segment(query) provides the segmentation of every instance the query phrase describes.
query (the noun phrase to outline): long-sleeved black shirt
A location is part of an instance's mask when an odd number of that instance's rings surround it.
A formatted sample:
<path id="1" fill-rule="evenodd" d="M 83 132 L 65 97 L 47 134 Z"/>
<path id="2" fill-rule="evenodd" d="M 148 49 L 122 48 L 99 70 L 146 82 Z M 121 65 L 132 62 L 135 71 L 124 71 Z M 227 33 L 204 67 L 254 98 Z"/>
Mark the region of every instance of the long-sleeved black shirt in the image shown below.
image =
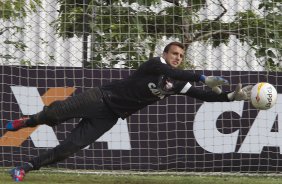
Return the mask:
<path id="1" fill-rule="evenodd" d="M 219 95 L 211 91 L 204 91 L 196 88 L 191 85 L 190 82 L 199 82 L 200 78 L 200 74 L 194 73 L 186 70 L 176 69 L 167 64 L 163 58 L 159 57 L 155 57 L 145 62 L 131 75 L 127 78 L 112 82 L 101 87 L 100 88 L 102 92 L 104 100 L 109 107 L 118 115 L 122 118 L 125 118 L 137 111 L 164 98 L 174 94 L 182 94 L 205 101 L 211 102 L 224 101 L 229 101 L 226 93 L 219 94 Z M 167 82 L 171 82 L 172 86 L 166 87 Z"/>

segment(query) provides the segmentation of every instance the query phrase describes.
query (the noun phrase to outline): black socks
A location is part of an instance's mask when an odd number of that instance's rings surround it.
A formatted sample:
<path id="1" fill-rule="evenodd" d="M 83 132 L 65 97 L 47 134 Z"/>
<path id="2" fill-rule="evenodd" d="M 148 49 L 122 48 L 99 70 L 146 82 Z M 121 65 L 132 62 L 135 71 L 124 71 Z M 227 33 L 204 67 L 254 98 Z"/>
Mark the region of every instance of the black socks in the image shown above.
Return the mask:
<path id="1" fill-rule="evenodd" d="M 28 162 L 26 163 L 22 166 L 19 167 L 25 171 L 25 173 L 26 173 L 32 170 L 33 170 L 34 167 L 33 164 L 32 164 Z"/>
<path id="2" fill-rule="evenodd" d="M 27 119 L 25 123 L 27 127 L 34 127 L 38 125 L 37 121 L 35 120 L 33 116 L 30 116 L 29 119 Z"/>

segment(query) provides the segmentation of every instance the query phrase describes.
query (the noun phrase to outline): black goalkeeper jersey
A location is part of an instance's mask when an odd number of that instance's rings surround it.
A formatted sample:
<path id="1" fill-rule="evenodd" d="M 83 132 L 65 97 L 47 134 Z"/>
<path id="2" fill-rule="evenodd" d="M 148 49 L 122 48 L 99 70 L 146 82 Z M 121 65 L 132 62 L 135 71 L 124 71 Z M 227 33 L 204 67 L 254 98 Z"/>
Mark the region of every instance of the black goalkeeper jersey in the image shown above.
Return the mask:
<path id="1" fill-rule="evenodd" d="M 131 75 L 127 78 L 115 81 L 100 87 L 105 102 L 112 110 L 114 112 L 122 118 L 126 118 L 133 113 L 168 96 L 176 94 L 182 94 L 205 101 L 213 102 L 220 101 L 229 101 L 225 92 L 219 95 L 211 91 L 204 91 L 194 87 L 189 82 L 199 82 L 200 74 L 194 73 L 186 70 L 176 69 L 167 64 L 163 58 L 159 57 L 155 57 L 145 62 Z"/>

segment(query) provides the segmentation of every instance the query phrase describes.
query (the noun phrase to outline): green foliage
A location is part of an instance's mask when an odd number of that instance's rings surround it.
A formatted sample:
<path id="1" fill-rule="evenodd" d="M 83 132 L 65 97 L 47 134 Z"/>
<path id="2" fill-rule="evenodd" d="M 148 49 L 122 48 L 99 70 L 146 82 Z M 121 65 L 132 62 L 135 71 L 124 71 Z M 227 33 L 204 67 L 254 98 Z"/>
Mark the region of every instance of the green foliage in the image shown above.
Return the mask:
<path id="1" fill-rule="evenodd" d="M 59 18 L 54 24 L 57 30 L 58 34 L 64 38 L 70 38 L 74 36 L 91 36 L 92 44 L 91 42 L 92 55 L 90 64 L 88 65 L 96 68 L 99 67 L 111 67 L 123 61 L 123 67 L 128 68 L 135 68 L 142 62 L 152 56 L 156 45 L 156 41 L 163 36 L 171 37 L 172 36 L 180 38 L 182 41 L 182 26 L 182 17 L 186 7 L 178 6 L 170 6 L 157 12 L 147 7 L 154 6 L 158 8 L 159 0 L 151 1 L 144 0 L 134 1 L 129 1 L 126 3 L 117 0 L 109 1 L 100 1 L 90 0 L 83 7 L 83 3 L 76 0 L 59 0 L 60 5 Z M 199 4 L 203 1 L 193 1 L 193 7 L 199 8 Z M 108 62 L 100 62 L 105 59 Z M 150 49 L 149 53 L 145 50 Z"/>
<path id="2" fill-rule="evenodd" d="M 282 57 L 282 15 L 281 11 L 274 11 L 275 6 L 271 2 L 271 7 L 269 3 L 264 2 L 260 5 L 260 9 L 261 8 L 265 7 L 266 14 L 264 17 L 260 17 L 260 16 L 251 11 L 243 12 L 238 13 L 236 21 L 234 23 L 233 27 L 237 27 L 237 38 L 242 42 L 246 42 L 255 50 L 257 58 L 264 58 L 263 61 L 266 68 L 273 70 L 281 70 L 281 67 L 278 62 Z"/>
<path id="3" fill-rule="evenodd" d="M 18 40 L 16 35 L 19 34 L 23 33 L 24 27 L 18 26 L 16 25 L 15 20 L 20 20 L 27 16 L 27 14 L 32 12 L 36 12 L 37 7 L 41 7 L 41 0 L 31 0 L 27 1 L 23 0 L 1 0 L 0 3 L 0 19 L 1 19 L 5 22 L 9 22 L 9 26 L 5 26 L 1 28 L 0 29 L 0 36 L 7 31 L 8 31 L 10 35 L 9 39 L 4 40 L 0 45 L 9 44 L 7 45 L 12 45 L 18 50 L 24 52 L 27 47 L 23 41 L 19 40 Z M 5 60 L 14 59 L 18 59 L 13 56 L 9 54 L 0 54 L 0 58 L 4 58 Z"/>
<path id="4" fill-rule="evenodd" d="M 206 4 L 206 0 L 184 0 L 184 2 L 188 4 L 188 8 L 190 5 L 196 13 L 200 8 L 203 8 Z"/>
<path id="5" fill-rule="evenodd" d="M 228 43 L 232 35 L 237 37 L 242 44 L 247 44 L 254 50 L 260 64 L 265 66 L 266 69 L 276 70 L 281 68 L 278 61 L 281 60 L 282 50 L 282 43 L 281 39 L 282 35 L 282 6 L 280 0 L 264 0 L 260 1 L 259 8 L 263 14 L 250 10 L 237 13 L 232 21 L 227 22 L 223 22 L 221 18 L 228 11 L 220 1 L 212 2 L 222 9 L 222 13 L 212 20 L 207 18 L 203 20 L 197 17 L 197 12 L 201 9 L 209 8 L 205 0 L 166 0 L 170 6 L 160 8 L 160 3 L 164 1 L 160 0 L 139 0 L 135 1 L 131 0 L 127 1 L 119 0 L 57 0 L 60 5 L 58 19 L 53 23 L 59 35 L 65 39 L 76 36 L 90 39 L 91 56 L 88 66 L 96 68 L 103 67 L 112 67 L 119 63 L 126 68 L 136 68 L 142 62 L 154 55 L 157 40 L 163 37 L 171 37 L 176 38 L 185 44 L 187 48 L 194 42 L 198 41 L 210 44 L 215 47 Z M 0 18 L 7 20 L 24 17 L 29 12 L 35 11 L 37 6 L 40 5 L 40 0 L 24 1 L 20 0 L 0 2 Z M 14 44 L 15 47 L 24 50 L 24 43 L 16 43 L 11 40 L 7 40 L 6 44 Z M 186 66 L 193 66 L 188 63 Z"/>
<path id="6" fill-rule="evenodd" d="M 28 12 L 35 12 L 37 7 L 40 6 L 41 6 L 41 0 L 32 0 L 28 1 L 20 0 L 1 0 L 0 3 L 0 19 L 6 20 L 17 19 L 26 17 Z"/>
<path id="7" fill-rule="evenodd" d="M 0 36 L 3 35 L 4 32 L 8 31 L 10 33 L 10 37 L 8 39 L 4 39 L 1 44 L 1 41 L 0 44 L 2 45 L 6 44 L 7 45 L 11 45 L 15 48 L 21 51 L 25 51 L 25 50 L 27 47 L 25 43 L 23 41 L 16 39 L 17 36 L 15 35 L 23 33 L 24 28 L 19 26 L 8 26 L 10 27 L 5 27 L 1 29 L 0 30 Z M 6 55 L 0 54 L 0 58 L 4 58 L 5 60 L 14 59 L 18 59 L 13 56 L 9 54 L 4 54 Z"/>
<path id="8" fill-rule="evenodd" d="M 174 11 L 178 13 L 173 16 L 165 15 L 161 12 L 157 14 L 151 11 L 142 12 L 136 11 L 131 8 L 120 6 L 118 9 L 114 4 L 113 6 L 103 7 L 98 9 L 95 23 L 91 24 L 92 35 L 95 45 L 92 47 L 94 54 L 92 61 L 98 61 L 102 58 L 109 58 L 109 64 L 106 66 L 111 67 L 121 61 L 127 61 L 122 65 L 127 68 L 136 68 L 142 62 L 146 60 L 149 56 L 153 57 L 152 53 L 155 49 L 156 41 L 160 38 L 165 35 L 169 37 L 177 34 L 181 35 L 181 30 L 179 26 L 177 26 L 181 21 L 180 15 L 181 11 L 176 11 L 170 6 L 167 11 Z M 146 49 L 150 48 L 151 54 L 146 53 Z M 129 54 L 123 54 L 123 58 L 120 58 L 120 54 L 127 53 Z M 109 55 L 118 56 L 116 57 L 109 57 Z M 121 15 L 131 15 L 129 16 L 119 16 Z M 105 65 L 101 66 L 105 67 Z"/>

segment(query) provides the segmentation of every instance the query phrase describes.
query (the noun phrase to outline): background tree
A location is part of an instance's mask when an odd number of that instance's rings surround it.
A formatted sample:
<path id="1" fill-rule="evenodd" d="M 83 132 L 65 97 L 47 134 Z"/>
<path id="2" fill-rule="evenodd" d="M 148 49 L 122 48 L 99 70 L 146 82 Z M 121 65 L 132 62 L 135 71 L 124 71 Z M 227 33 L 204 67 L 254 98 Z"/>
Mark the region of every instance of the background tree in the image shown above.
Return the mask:
<path id="1" fill-rule="evenodd" d="M 258 8 L 264 13 L 261 15 L 252 10 L 237 13 L 232 21 L 228 22 L 222 21 L 222 18 L 228 11 L 220 0 L 213 1 L 223 10 L 212 20 L 207 18 L 203 19 L 197 18 L 197 12 L 201 9 L 208 8 L 206 0 L 188 0 L 184 1 L 166 0 L 171 5 L 160 8 L 159 6 L 160 0 L 140 0 L 136 1 L 106 0 L 59 0 L 60 6 L 59 13 L 59 17 L 55 24 L 57 30 L 59 35 L 65 38 L 70 38 L 74 36 L 84 36 L 84 38 L 91 37 L 91 59 L 83 64 L 94 67 L 112 67 L 118 63 L 127 68 L 135 68 L 149 56 L 152 57 L 156 47 L 157 41 L 163 37 L 174 37 L 185 43 L 186 49 L 193 43 L 199 41 L 217 47 L 221 44 L 227 44 L 231 36 L 235 36 L 243 44 L 248 44 L 255 53 L 259 63 L 268 69 L 275 70 L 280 69 L 280 64 L 282 52 L 282 15 L 281 0 L 262 0 Z"/>
<path id="2" fill-rule="evenodd" d="M 21 51 L 25 51 L 26 47 L 25 43 L 18 39 L 17 35 L 22 33 L 26 26 L 20 26 L 18 23 L 25 18 L 28 14 L 32 12 L 36 12 L 37 8 L 41 6 L 41 0 L 31 0 L 27 1 L 23 0 L 1 0 L 0 3 L 0 17 L 3 21 L 3 25 L 7 25 L 0 28 L 0 41 L 0 45 L 4 46 L 6 44 L 12 45 L 17 49 Z M 4 58 L 4 59 L 8 60 L 12 58 L 17 59 L 11 54 L 6 54 L 4 55 L 0 53 L 0 58 Z M 1 37 L 5 32 L 9 32 L 9 38 L 7 38 L 1 39 Z"/>

